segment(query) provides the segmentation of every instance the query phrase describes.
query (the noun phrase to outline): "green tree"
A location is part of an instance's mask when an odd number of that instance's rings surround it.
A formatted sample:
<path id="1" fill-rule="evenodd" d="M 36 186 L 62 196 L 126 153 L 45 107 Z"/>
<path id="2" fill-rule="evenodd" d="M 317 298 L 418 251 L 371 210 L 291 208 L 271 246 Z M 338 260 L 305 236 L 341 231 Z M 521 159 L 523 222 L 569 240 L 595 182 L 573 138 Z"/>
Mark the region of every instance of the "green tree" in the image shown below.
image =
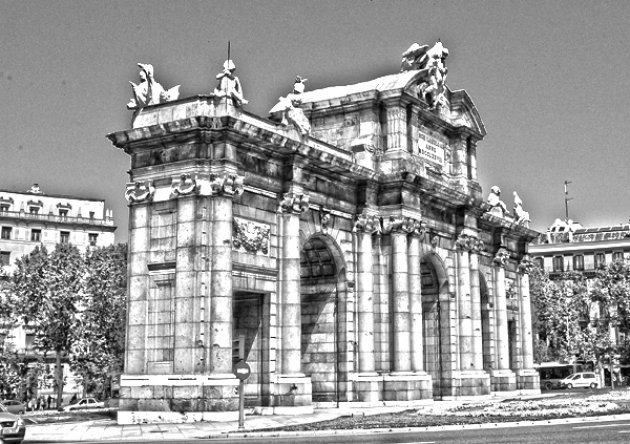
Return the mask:
<path id="1" fill-rule="evenodd" d="M 81 318 L 78 341 L 74 345 L 71 358 L 72 368 L 83 378 L 84 394 L 91 387 L 103 387 L 101 391 L 106 391 L 111 385 L 111 376 L 122 371 L 124 355 L 125 339 L 127 263 L 127 244 L 118 244 L 89 251 L 86 256 L 85 303 Z"/>
<path id="2" fill-rule="evenodd" d="M 18 260 L 13 275 L 14 292 L 13 311 L 14 316 L 26 325 L 35 326 L 35 343 L 44 356 L 50 352 L 54 352 L 56 363 L 56 375 L 57 405 L 62 405 L 63 383 L 62 359 L 67 358 L 76 339 L 76 335 L 79 325 L 79 314 L 82 303 L 85 264 L 82 256 L 77 248 L 69 244 L 58 244 L 54 250 L 49 254 L 44 246 L 37 247 L 29 254 Z"/>

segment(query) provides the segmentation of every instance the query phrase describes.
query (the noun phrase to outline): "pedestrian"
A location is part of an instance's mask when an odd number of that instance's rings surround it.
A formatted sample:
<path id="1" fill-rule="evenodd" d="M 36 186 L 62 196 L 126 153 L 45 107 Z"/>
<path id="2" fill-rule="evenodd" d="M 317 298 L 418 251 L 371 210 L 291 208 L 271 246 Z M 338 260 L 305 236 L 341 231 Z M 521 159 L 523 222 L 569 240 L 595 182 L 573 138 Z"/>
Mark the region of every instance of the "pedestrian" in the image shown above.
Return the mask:
<path id="1" fill-rule="evenodd" d="M 47 409 L 49 410 L 51 407 L 52 398 L 50 394 L 49 394 L 47 398 Z"/>

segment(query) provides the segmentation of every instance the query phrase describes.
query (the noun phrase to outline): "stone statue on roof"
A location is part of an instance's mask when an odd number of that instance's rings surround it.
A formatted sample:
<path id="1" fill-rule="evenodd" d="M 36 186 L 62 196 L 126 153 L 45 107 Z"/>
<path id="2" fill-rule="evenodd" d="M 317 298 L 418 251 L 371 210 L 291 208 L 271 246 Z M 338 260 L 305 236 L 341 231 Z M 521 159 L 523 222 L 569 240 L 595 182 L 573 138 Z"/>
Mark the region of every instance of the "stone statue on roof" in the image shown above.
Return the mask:
<path id="1" fill-rule="evenodd" d="M 223 71 L 216 76 L 219 82 L 218 86 L 214 91 L 214 95 L 219 98 L 226 97 L 230 97 L 236 106 L 240 107 L 248 103 L 243 94 L 242 86 L 238 77 L 234 75 L 236 67 L 232 60 L 228 58 L 223 65 Z"/>
<path id="2" fill-rule="evenodd" d="M 133 96 L 127 104 L 127 109 L 138 109 L 146 106 L 159 104 L 179 99 L 179 92 L 180 84 L 166 91 L 161 84 L 154 79 L 154 70 L 153 65 L 149 64 L 137 63 L 140 68 L 139 76 L 141 81 L 138 85 L 133 82 L 129 82 L 132 88 Z"/>
<path id="3" fill-rule="evenodd" d="M 447 75 L 448 69 L 444 63 L 449 53 L 448 49 L 444 47 L 441 41 L 437 41 L 432 47 L 426 45 L 413 44 L 402 54 L 401 71 L 418 70 L 421 72 L 420 81 L 418 85 L 418 92 L 431 108 L 435 108 L 439 104 L 445 102 L 444 91 L 445 93 L 445 80 Z"/>
<path id="4" fill-rule="evenodd" d="M 506 204 L 500 199 L 501 189 L 497 186 L 492 186 L 488 197 L 486 202 L 490 206 L 489 213 L 499 217 L 504 217 L 508 212 Z"/>
<path id="5" fill-rule="evenodd" d="M 269 111 L 273 118 L 279 118 L 282 124 L 286 126 L 291 124 L 299 131 L 302 136 L 309 134 L 311 129 L 310 123 L 304 112 L 300 107 L 302 103 L 301 95 L 305 89 L 305 82 L 309 80 L 297 75 L 293 87 L 293 91 L 285 97 L 280 97 L 278 103 Z"/>
<path id="6" fill-rule="evenodd" d="M 522 225 L 528 227 L 530 220 L 529 213 L 523 209 L 522 205 L 522 201 L 516 191 L 513 192 L 514 198 L 514 206 L 513 210 L 515 219 L 518 225 Z"/>

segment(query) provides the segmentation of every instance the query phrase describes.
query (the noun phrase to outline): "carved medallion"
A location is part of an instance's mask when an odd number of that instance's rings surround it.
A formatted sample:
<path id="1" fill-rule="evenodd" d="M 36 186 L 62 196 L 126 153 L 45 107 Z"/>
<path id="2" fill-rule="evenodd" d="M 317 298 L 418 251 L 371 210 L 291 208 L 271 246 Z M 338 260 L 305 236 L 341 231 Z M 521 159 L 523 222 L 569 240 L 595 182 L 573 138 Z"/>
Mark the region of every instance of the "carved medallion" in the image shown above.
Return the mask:
<path id="1" fill-rule="evenodd" d="M 270 234 L 271 229 L 270 225 L 255 222 L 235 217 L 233 220 L 233 237 L 232 241 L 233 249 L 240 252 L 265 256 L 269 256 Z"/>

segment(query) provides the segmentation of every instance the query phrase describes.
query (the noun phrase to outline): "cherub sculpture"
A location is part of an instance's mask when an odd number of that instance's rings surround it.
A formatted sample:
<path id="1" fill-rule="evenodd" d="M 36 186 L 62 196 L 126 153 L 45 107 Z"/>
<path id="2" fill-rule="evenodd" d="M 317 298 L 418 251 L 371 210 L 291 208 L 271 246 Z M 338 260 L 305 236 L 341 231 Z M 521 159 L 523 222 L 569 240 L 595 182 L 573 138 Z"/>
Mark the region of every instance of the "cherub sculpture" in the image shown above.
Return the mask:
<path id="1" fill-rule="evenodd" d="M 297 75 L 293 87 L 293 91 L 285 97 L 280 97 L 278 103 L 270 110 L 270 114 L 274 117 L 280 116 L 281 123 L 286 126 L 292 124 L 303 136 L 309 134 L 311 129 L 310 123 L 304 112 L 300 107 L 302 102 L 301 95 L 305 89 L 305 82 L 309 80 Z"/>
<path id="2" fill-rule="evenodd" d="M 497 186 L 492 186 L 489 195 L 487 199 L 487 204 L 491 207 L 489 212 L 500 217 L 504 217 L 508 212 L 506 204 L 500 199 L 501 189 Z"/>
<path id="3" fill-rule="evenodd" d="M 514 198 L 514 206 L 513 210 L 515 219 L 517 224 L 521 225 L 528 226 L 530 221 L 529 213 L 524 210 L 522 206 L 522 201 L 516 191 L 513 192 Z"/>
<path id="4" fill-rule="evenodd" d="M 138 109 L 143 107 L 167 102 L 177 100 L 179 96 L 179 92 L 180 84 L 166 91 L 161 84 L 155 80 L 153 66 L 150 64 L 137 63 L 140 68 L 139 76 L 141 81 L 138 85 L 130 81 L 133 93 L 133 98 L 131 98 L 127 105 L 127 109 Z"/>
<path id="5" fill-rule="evenodd" d="M 249 102 L 244 98 L 241 84 L 239 78 L 233 74 L 236 68 L 236 67 L 232 60 L 228 59 L 223 63 L 223 71 L 216 76 L 219 81 L 218 87 L 214 89 L 214 96 L 219 98 L 226 97 L 230 97 L 236 106 L 241 107 Z"/>
<path id="6" fill-rule="evenodd" d="M 444 104 L 445 81 L 448 71 L 445 61 L 449 53 L 448 49 L 444 47 L 440 40 L 431 48 L 427 45 L 412 44 L 408 50 L 402 54 L 401 71 L 418 70 L 421 72 L 420 81 L 418 85 L 418 91 L 430 107 L 434 108 L 440 103 Z"/>

